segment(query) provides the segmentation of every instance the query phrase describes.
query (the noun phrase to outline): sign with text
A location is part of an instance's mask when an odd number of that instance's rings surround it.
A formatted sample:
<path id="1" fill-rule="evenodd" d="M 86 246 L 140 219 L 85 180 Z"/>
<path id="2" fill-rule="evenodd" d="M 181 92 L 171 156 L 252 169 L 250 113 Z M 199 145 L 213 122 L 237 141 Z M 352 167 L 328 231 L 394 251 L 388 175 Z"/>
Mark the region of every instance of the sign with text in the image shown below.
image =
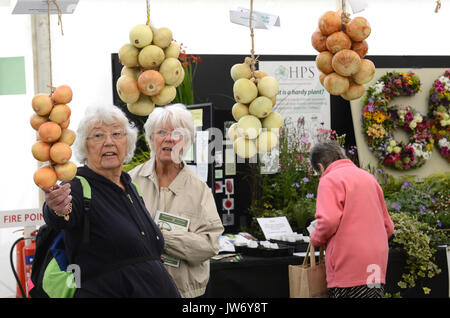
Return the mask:
<path id="1" fill-rule="evenodd" d="M 273 110 L 281 114 L 288 124 L 296 126 L 303 117 L 306 130 L 314 135 L 318 128 L 330 129 L 331 123 L 330 100 L 330 95 L 320 83 L 320 72 L 316 66 L 315 61 L 259 61 L 259 69 L 276 78 L 279 84 L 279 91 L 276 100 L 276 104 Z"/>
<path id="2" fill-rule="evenodd" d="M 282 217 L 256 218 L 266 239 L 268 240 L 271 238 L 276 236 L 292 234 L 293 232 L 291 227 L 286 217 Z"/>
<path id="3" fill-rule="evenodd" d="M 50 6 L 50 14 L 58 14 L 58 8 L 59 7 L 61 14 L 73 14 L 79 0 L 58 0 L 58 6 L 55 5 L 55 1 L 51 1 L 48 4 L 46 0 L 15 0 L 12 4 L 13 9 L 11 14 L 47 14 Z"/>
<path id="4" fill-rule="evenodd" d="M 13 227 L 32 226 L 41 225 L 45 223 L 42 213 L 42 209 L 22 209 L 18 210 L 10 210 L 0 211 L 0 227 Z"/>

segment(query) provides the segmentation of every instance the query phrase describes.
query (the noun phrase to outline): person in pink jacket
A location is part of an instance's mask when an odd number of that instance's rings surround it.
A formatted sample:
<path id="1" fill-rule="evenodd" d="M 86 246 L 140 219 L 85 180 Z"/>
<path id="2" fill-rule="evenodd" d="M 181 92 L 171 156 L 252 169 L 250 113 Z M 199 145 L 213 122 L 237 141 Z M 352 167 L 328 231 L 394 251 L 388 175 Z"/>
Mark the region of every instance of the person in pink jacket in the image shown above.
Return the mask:
<path id="1" fill-rule="evenodd" d="M 316 144 L 310 151 L 310 160 L 313 168 L 321 174 L 318 188 L 315 218 L 317 222 L 315 228 L 310 237 L 311 244 L 318 247 L 326 245 L 325 262 L 326 267 L 327 285 L 331 298 L 384 297 L 384 288 L 389 249 L 388 240 L 394 230 L 394 225 L 387 210 L 382 189 L 373 175 L 357 166 L 350 160 L 346 158 L 344 151 L 335 140 Z"/>

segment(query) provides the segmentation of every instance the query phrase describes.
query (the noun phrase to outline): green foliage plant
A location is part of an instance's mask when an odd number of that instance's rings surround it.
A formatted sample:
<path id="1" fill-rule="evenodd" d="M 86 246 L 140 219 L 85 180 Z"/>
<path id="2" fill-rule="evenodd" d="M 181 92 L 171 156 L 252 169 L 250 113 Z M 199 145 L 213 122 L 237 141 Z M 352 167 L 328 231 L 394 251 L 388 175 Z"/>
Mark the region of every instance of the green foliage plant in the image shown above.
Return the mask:
<path id="1" fill-rule="evenodd" d="M 176 88 L 177 93 L 173 103 L 181 103 L 185 105 L 194 105 L 194 79 L 197 69 L 198 65 L 201 61 L 201 57 L 190 54 L 186 54 L 185 47 L 184 49 L 183 44 L 181 44 L 181 52 L 179 58 L 185 73 L 184 81 Z"/>
<path id="2" fill-rule="evenodd" d="M 429 294 L 431 289 L 425 285 L 425 278 L 431 278 L 440 273 L 441 271 L 433 261 L 436 250 L 430 246 L 431 239 L 428 234 L 436 230 L 432 228 L 427 224 L 419 221 L 415 218 L 405 213 L 393 212 L 391 217 L 395 225 L 395 230 L 393 239 L 390 244 L 391 248 L 402 250 L 407 254 L 405 270 L 407 271 L 403 273 L 401 279 L 397 284 L 401 289 L 414 288 L 419 282 L 424 294 Z"/>
<path id="3" fill-rule="evenodd" d="M 383 172 L 386 182 L 382 183 L 386 204 L 395 226 L 394 238 L 389 242 L 391 248 L 403 251 L 407 257 L 405 272 L 397 285 L 403 289 L 412 288 L 419 284 L 425 294 L 429 294 L 432 290 L 424 284 L 426 279 L 433 277 L 441 271 L 434 262 L 434 254 L 438 245 L 450 245 L 449 232 L 450 177 L 450 173 L 438 173 L 422 178 L 414 176 L 404 176 L 400 178 L 395 178 Z M 401 296 L 400 292 L 393 296 Z"/>

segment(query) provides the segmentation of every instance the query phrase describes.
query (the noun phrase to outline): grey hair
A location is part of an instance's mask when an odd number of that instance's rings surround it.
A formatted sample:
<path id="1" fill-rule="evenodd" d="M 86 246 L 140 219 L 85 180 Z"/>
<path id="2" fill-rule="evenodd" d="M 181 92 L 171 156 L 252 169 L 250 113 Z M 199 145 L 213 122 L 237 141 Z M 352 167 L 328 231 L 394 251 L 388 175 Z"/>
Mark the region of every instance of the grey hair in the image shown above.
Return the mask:
<path id="1" fill-rule="evenodd" d="M 146 122 L 144 125 L 145 134 L 145 138 L 150 149 L 152 158 L 154 155 L 154 151 L 152 148 L 150 140 L 150 136 L 154 133 L 156 129 L 162 125 L 169 123 L 175 128 L 185 128 L 188 132 L 190 138 L 183 138 L 186 143 L 183 147 L 182 155 L 185 154 L 185 151 L 190 148 L 194 140 L 195 132 L 193 117 L 191 113 L 184 104 L 179 103 L 161 107 L 156 107 L 148 117 Z"/>
<path id="2" fill-rule="evenodd" d="M 95 123 L 101 122 L 107 125 L 111 125 L 118 122 L 125 130 L 127 141 L 127 154 L 124 160 L 124 164 L 128 162 L 133 158 L 138 134 L 138 130 L 133 123 L 129 121 L 124 112 L 114 105 L 104 105 L 100 106 L 87 107 L 84 117 L 80 121 L 77 131 L 76 140 L 73 147 L 74 149 L 75 157 L 80 163 L 85 163 L 87 150 L 87 138 L 90 131 Z"/>
<path id="3" fill-rule="evenodd" d="M 325 170 L 329 165 L 335 161 L 342 159 L 347 159 L 344 149 L 339 145 L 337 141 L 333 140 L 328 140 L 330 141 L 320 142 L 314 145 L 310 151 L 309 158 L 312 166 L 315 171 L 320 172 L 319 164 L 322 164 Z"/>

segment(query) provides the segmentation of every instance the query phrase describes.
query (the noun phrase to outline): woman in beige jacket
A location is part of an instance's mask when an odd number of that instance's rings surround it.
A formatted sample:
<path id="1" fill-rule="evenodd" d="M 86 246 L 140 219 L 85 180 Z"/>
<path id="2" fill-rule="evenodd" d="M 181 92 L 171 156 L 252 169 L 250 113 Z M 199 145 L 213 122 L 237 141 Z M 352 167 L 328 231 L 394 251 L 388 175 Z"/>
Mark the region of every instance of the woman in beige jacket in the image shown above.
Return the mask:
<path id="1" fill-rule="evenodd" d="M 162 229 L 165 241 L 165 247 L 164 251 L 169 257 L 165 263 L 168 271 L 173 278 L 182 296 L 188 298 L 198 297 L 204 294 L 209 279 L 210 267 L 210 258 L 219 252 L 219 239 L 224 230 L 216 207 L 214 198 L 211 190 L 182 160 L 183 155 L 190 147 L 194 138 L 194 127 L 192 115 L 182 103 L 163 107 L 157 107 L 149 116 L 144 126 L 146 139 L 151 151 L 150 160 L 132 169 L 129 173 L 135 183 L 140 187 L 144 200 L 152 218 L 156 217 L 158 211 L 167 213 L 189 219 L 189 226 L 186 232 L 182 229 L 166 230 Z"/>

